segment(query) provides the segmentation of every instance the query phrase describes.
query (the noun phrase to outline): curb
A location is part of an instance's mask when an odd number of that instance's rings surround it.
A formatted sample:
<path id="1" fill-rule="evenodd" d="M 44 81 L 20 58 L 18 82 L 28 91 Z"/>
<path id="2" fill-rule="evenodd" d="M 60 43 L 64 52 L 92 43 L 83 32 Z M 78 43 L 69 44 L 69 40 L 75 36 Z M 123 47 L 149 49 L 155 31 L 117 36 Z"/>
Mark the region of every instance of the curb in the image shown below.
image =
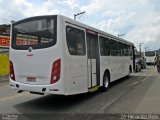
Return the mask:
<path id="1" fill-rule="evenodd" d="M 0 82 L 3 81 L 9 81 L 9 76 L 8 75 L 6 76 L 0 76 Z"/>

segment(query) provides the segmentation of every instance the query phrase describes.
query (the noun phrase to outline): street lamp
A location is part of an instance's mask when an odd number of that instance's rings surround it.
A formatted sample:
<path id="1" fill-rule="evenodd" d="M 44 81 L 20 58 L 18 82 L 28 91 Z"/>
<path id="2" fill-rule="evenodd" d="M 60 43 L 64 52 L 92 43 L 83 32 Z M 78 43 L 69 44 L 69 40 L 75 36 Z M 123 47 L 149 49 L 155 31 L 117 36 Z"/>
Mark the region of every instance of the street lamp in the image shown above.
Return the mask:
<path id="1" fill-rule="evenodd" d="M 118 37 L 126 35 L 124 34 L 119 34 Z"/>
<path id="2" fill-rule="evenodd" d="M 85 11 L 75 14 L 74 15 L 74 20 L 76 20 L 76 17 L 85 13 Z"/>

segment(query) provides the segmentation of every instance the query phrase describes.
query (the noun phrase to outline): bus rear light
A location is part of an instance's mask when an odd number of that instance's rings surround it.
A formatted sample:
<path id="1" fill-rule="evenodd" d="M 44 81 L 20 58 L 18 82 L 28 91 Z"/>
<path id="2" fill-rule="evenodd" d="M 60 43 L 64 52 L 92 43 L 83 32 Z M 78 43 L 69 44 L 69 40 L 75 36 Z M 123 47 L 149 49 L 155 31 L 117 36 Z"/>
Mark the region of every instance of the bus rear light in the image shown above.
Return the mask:
<path id="1" fill-rule="evenodd" d="M 52 68 L 51 77 L 50 84 L 54 84 L 55 83 L 60 79 L 61 65 L 61 60 L 60 59 L 56 60 L 53 64 Z"/>
<path id="2" fill-rule="evenodd" d="M 15 77 L 14 68 L 12 61 L 10 61 L 10 78 L 15 81 Z"/>

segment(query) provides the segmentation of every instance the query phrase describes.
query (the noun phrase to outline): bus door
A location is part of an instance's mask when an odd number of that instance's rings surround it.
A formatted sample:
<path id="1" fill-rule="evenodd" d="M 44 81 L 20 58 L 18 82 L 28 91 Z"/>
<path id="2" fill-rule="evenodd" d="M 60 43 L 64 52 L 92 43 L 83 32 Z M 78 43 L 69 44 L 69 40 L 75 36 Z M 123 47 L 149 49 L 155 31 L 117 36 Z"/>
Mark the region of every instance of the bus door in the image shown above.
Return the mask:
<path id="1" fill-rule="evenodd" d="M 87 49 L 88 65 L 88 86 L 89 84 L 88 88 L 93 88 L 91 87 L 99 86 L 100 84 L 100 69 L 99 50 L 98 41 L 98 37 L 97 33 L 90 31 L 87 30 L 87 36 L 86 34 L 87 40 Z"/>

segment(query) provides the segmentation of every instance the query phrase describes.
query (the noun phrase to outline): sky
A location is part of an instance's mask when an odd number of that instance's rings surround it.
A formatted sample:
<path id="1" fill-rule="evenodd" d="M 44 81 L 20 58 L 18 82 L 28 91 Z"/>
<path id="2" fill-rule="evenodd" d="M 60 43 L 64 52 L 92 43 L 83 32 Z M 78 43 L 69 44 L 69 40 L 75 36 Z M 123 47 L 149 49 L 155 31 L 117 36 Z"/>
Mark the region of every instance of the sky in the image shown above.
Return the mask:
<path id="1" fill-rule="evenodd" d="M 74 14 L 85 11 L 84 15 L 76 17 L 78 21 L 106 32 L 117 36 L 122 34 L 126 34 L 120 37 L 134 43 L 138 50 L 141 43 L 143 51 L 146 47 L 149 50 L 155 50 L 160 49 L 160 0 L 0 0 L 0 24 L 8 24 L 12 20 L 18 21 L 18 20 L 32 16 L 47 15 L 61 14 L 70 18 L 74 19 Z"/>

